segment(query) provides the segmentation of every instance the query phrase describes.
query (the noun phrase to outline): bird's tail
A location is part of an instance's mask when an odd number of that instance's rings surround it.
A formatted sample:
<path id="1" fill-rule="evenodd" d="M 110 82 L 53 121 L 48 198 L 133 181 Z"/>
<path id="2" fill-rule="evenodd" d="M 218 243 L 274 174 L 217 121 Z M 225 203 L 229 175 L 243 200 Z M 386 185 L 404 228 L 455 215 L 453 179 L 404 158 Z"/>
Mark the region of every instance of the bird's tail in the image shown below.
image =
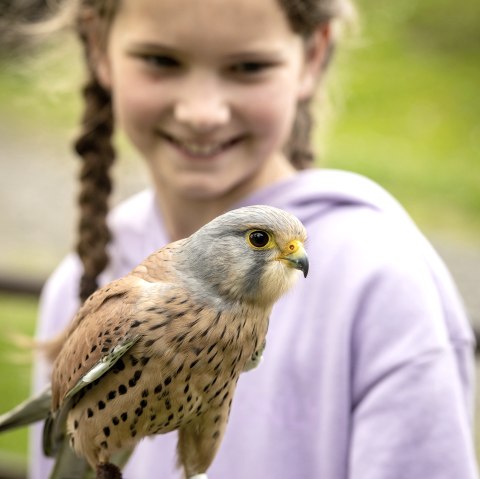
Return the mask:
<path id="1" fill-rule="evenodd" d="M 121 469 L 129 455 L 125 456 L 118 456 L 113 462 L 98 465 L 95 472 L 89 465 L 86 460 L 77 456 L 70 447 L 66 438 L 59 449 L 56 456 L 55 467 L 49 479 L 122 479 Z"/>
<path id="2" fill-rule="evenodd" d="M 122 479 L 121 469 L 125 464 L 130 456 L 132 451 L 128 450 L 115 454 L 110 463 L 101 464 L 97 466 L 96 471 L 93 470 L 84 458 L 78 457 L 71 448 L 67 437 L 65 436 L 56 444 L 55 459 L 55 465 L 49 479 Z"/>
<path id="3" fill-rule="evenodd" d="M 64 437 L 56 452 L 55 465 L 49 479 L 94 479 L 95 476 L 92 470 L 84 459 L 77 456 L 74 451 L 69 446 L 68 438 Z"/>
<path id="4" fill-rule="evenodd" d="M 47 417 L 50 411 L 51 403 L 51 389 L 49 386 L 39 394 L 23 402 L 10 411 L 0 416 L 0 432 L 2 432 L 24 426 L 26 426 L 38 421 L 43 420 Z"/>

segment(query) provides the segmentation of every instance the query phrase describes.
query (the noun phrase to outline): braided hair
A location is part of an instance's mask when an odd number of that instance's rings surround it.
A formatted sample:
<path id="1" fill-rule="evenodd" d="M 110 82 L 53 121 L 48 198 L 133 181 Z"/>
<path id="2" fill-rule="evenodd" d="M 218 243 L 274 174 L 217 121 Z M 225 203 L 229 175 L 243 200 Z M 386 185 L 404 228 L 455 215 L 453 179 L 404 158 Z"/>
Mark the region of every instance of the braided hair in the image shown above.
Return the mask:
<path id="1" fill-rule="evenodd" d="M 114 130 L 111 95 L 98 81 L 91 55 L 84 19 L 92 14 L 102 22 L 105 37 L 117 10 L 119 0 L 77 0 L 79 4 L 77 11 L 77 32 L 83 45 L 88 69 L 89 77 L 83 89 L 84 107 L 81 132 L 75 143 L 75 150 L 83 162 L 80 174 L 81 187 L 78 199 L 80 207 L 80 215 L 78 225 L 78 240 L 76 249 L 83 266 L 83 272 L 80 284 L 80 301 L 85 301 L 98 287 L 98 277 L 108 264 L 107 248 L 111 235 L 107 224 L 108 202 L 112 187 L 110 176 L 110 169 L 115 159 L 115 151 L 112 144 L 112 137 Z M 285 13 L 292 29 L 306 39 L 320 26 L 336 19 L 342 19 L 353 8 L 349 0 L 277 0 Z M 286 154 L 293 166 L 299 170 L 308 168 L 313 166 L 314 157 L 311 144 L 311 135 L 313 124 L 311 109 L 312 99 L 299 102 L 290 137 L 285 148 Z M 333 42 L 327 53 L 326 67 L 332 51 Z"/>
<path id="2" fill-rule="evenodd" d="M 108 202 L 112 189 L 110 170 L 115 158 L 115 152 L 112 142 L 114 128 L 111 95 L 99 82 L 92 62 L 84 10 L 80 12 L 77 21 L 77 32 L 83 45 L 89 76 L 83 88 L 84 109 L 81 125 L 81 131 L 73 146 L 82 162 L 79 178 L 81 187 L 78 198 L 80 209 L 78 225 L 78 238 L 76 249 L 83 266 L 83 272 L 80 283 L 79 296 L 83 303 L 98 287 L 97 279 L 108 263 L 107 245 L 112 238 L 107 224 Z M 108 2 L 96 2 L 100 4 L 94 13 L 104 19 L 113 15 L 113 8 L 108 10 Z M 92 8 L 93 1 L 83 2 L 88 8 Z"/>

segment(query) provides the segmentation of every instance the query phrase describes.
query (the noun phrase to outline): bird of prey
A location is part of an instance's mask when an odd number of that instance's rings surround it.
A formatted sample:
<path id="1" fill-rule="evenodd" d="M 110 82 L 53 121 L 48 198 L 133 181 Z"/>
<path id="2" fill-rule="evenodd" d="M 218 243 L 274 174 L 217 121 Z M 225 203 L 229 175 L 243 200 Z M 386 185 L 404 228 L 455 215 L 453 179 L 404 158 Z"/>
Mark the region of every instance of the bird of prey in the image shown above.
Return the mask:
<path id="1" fill-rule="evenodd" d="M 58 458 L 52 477 L 84 478 L 88 462 L 98 478 L 121 478 L 120 468 L 114 464 L 121 452 L 130 451 L 145 436 L 178 430 L 177 461 L 188 479 L 205 479 L 225 431 L 236 385 L 241 373 L 255 366 L 262 355 L 272 305 L 294 284 L 300 269 L 307 276 L 308 262 L 304 247 L 306 232 L 300 221 L 285 211 L 263 205 L 240 208 L 219 216 L 189 237 L 170 244 L 154 253 L 127 275 L 101 288 L 87 300 L 63 335 L 60 351 L 53 364 L 51 387 L 37 399 L 0 418 L 0 431 L 40 418 L 48 412 L 44 436 L 46 452 Z"/>

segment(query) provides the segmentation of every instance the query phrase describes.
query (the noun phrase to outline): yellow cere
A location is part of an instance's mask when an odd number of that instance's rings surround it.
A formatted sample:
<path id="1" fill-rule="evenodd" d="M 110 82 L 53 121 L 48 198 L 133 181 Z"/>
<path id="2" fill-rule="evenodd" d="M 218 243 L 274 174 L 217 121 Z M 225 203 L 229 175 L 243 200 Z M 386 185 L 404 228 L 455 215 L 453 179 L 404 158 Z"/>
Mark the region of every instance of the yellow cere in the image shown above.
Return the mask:
<path id="1" fill-rule="evenodd" d="M 296 253 L 299 249 L 299 248 L 304 246 L 303 245 L 299 240 L 294 240 L 290 242 L 289 242 L 286 249 L 285 253 L 288 254 L 292 254 Z"/>

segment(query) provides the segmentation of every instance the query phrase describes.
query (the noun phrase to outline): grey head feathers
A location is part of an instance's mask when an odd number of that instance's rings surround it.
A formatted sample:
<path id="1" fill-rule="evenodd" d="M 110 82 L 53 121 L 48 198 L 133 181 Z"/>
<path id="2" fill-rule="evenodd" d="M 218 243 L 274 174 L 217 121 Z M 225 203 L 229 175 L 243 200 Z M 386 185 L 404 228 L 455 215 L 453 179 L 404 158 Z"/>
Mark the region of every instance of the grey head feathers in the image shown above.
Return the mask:
<path id="1" fill-rule="evenodd" d="M 180 253 L 182 257 L 179 264 L 190 283 L 189 288 L 200 295 L 212 299 L 219 295 L 224 300 L 228 298 L 234 301 L 255 301 L 262 293 L 260 286 L 267 268 L 270 268 L 288 242 L 294 239 L 304 242 L 306 238 L 305 228 L 296 217 L 280 209 L 263 205 L 255 205 L 232 210 L 214 219 L 185 240 L 185 244 Z M 255 248 L 248 244 L 247 237 L 249 231 L 258 231 L 267 232 L 271 237 L 273 246 L 265 249 Z M 279 296 L 283 293 L 285 288 L 279 284 Z"/>

